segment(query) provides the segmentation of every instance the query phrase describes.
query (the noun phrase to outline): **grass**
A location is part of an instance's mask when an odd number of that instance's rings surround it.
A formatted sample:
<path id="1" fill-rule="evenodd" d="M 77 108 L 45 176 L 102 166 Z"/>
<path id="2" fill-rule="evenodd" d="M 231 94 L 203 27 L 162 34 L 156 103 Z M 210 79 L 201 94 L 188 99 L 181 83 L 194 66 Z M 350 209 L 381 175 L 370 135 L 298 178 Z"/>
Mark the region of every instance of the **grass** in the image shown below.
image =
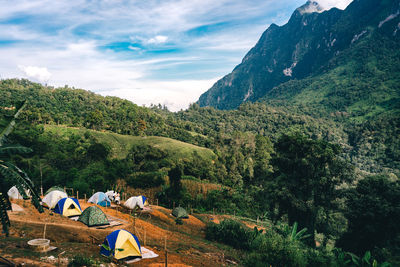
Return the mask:
<path id="1" fill-rule="evenodd" d="M 45 125 L 45 131 L 56 133 L 66 138 L 71 135 L 74 134 L 82 135 L 88 132 L 98 140 L 98 142 L 108 144 L 111 148 L 112 157 L 119 159 L 122 159 L 126 157 L 132 145 L 137 145 L 144 144 L 163 149 L 168 152 L 169 157 L 173 159 L 184 158 L 191 159 L 194 157 L 193 153 L 197 152 L 198 156 L 204 159 L 214 160 L 217 156 L 209 149 L 187 143 L 164 137 L 150 136 L 136 136 L 124 135 L 108 132 L 103 132 L 84 129 L 86 128 L 78 128 L 53 125 Z"/>
<path id="2" fill-rule="evenodd" d="M 214 190 L 221 190 L 226 187 L 219 184 L 216 184 L 203 181 L 185 180 L 181 180 L 182 184 L 185 189 L 190 193 L 192 197 L 196 197 L 198 194 L 202 194 L 205 198 L 209 191 Z"/>

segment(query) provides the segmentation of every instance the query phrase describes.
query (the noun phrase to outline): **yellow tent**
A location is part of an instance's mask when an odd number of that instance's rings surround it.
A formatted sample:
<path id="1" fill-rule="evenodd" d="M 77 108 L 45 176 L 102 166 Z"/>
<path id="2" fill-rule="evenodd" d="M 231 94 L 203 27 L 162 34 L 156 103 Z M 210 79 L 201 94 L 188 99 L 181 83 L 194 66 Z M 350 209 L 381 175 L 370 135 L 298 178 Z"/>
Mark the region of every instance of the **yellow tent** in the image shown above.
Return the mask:
<path id="1" fill-rule="evenodd" d="M 77 216 L 82 214 L 82 210 L 79 203 L 77 199 L 73 198 L 64 198 L 60 200 L 59 200 L 54 210 L 55 213 L 58 213 L 64 216 L 68 217 Z"/>
<path id="2" fill-rule="evenodd" d="M 116 230 L 110 234 L 106 237 L 100 252 L 102 255 L 109 256 L 114 256 L 114 258 L 118 260 L 123 259 L 142 258 L 141 251 L 141 247 L 138 239 L 136 236 L 125 230 Z"/>

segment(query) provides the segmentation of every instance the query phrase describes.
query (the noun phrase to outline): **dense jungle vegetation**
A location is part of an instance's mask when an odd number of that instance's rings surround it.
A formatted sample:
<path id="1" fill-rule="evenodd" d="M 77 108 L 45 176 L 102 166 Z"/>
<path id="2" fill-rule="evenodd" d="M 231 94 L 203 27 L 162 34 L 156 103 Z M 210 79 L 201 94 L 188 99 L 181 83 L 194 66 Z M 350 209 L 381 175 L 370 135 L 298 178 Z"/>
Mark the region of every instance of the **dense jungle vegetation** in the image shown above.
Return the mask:
<path id="1" fill-rule="evenodd" d="M 275 231 L 250 231 L 232 221 L 207 227 L 207 238 L 233 246 L 245 253 L 244 264 L 257 266 L 264 262 L 277 266 L 286 256 L 287 266 L 341 266 L 348 264 L 355 266 L 368 266 L 386 261 L 399 265 L 400 231 L 398 223 L 400 216 L 398 201 L 400 194 L 398 159 L 399 152 L 399 119 L 394 112 L 387 116 L 377 116 L 375 120 L 349 125 L 344 114 L 315 117 L 299 106 L 286 109 L 261 103 L 243 104 L 238 110 L 224 111 L 192 105 L 187 111 L 172 113 L 162 106 L 140 107 L 128 101 L 113 97 L 104 97 L 82 90 L 70 88 L 53 88 L 23 80 L 4 80 L 0 82 L 1 115 L 0 124 L 2 128 L 15 112 L 15 107 L 26 99 L 27 107 L 21 114 L 18 126 L 10 137 L 11 141 L 30 148 L 34 151 L 28 156 L 13 156 L 11 160 L 28 173 L 38 187 L 42 183 L 45 190 L 54 185 L 66 186 L 85 194 L 110 189 L 123 181 L 126 186 L 118 189 L 134 188 L 142 190 L 155 189 L 155 196 L 164 206 L 181 205 L 202 212 L 216 211 L 262 220 Z M 202 191 L 191 191 L 187 184 L 215 184 L 221 187 Z M 295 224 L 304 235 L 295 240 L 290 234 Z M 240 246 L 230 241 L 232 235 L 243 241 Z"/>

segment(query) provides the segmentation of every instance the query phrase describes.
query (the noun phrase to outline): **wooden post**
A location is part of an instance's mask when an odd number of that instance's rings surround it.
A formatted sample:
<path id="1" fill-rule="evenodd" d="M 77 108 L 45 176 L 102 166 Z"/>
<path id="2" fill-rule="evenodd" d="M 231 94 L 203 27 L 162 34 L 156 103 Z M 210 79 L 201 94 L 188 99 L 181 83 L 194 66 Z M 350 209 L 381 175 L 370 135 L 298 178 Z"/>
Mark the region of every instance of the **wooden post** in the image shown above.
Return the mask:
<path id="1" fill-rule="evenodd" d="M 47 223 L 45 223 L 43 235 L 43 239 L 45 239 L 46 235 L 46 233 Z"/>
<path id="2" fill-rule="evenodd" d="M 259 222 L 259 216 L 257 216 L 257 225 Z"/>
<path id="3" fill-rule="evenodd" d="M 165 252 L 165 267 L 169 266 L 168 265 L 168 259 L 167 244 L 167 236 L 165 236 L 164 248 Z"/>
<path id="4" fill-rule="evenodd" d="M 133 218 L 134 224 L 133 222 L 134 229 L 134 233 L 136 236 L 136 220 L 135 213 L 133 216 L 134 220 Z"/>
<path id="5" fill-rule="evenodd" d="M 79 193 L 78 189 L 76 193 L 77 195 L 77 200 L 79 200 Z"/>
<path id="6" fill-rule="evenodd" d="M 58 266 L 61 266 L 60 257 L 61 255 L 65 253 L 65 251 L 64 251 L 59 254 L 58 255 Z"/>
<path id="7" fill-rule="evenodd" d="M 86 194 L 84 194 L 84 199 L 86 203 Z"/>
<path id="8" fill-rule="evenodd" d="M 156 200 L 156 205 L 158 206 L 159 205 L 158 198 Z"/>

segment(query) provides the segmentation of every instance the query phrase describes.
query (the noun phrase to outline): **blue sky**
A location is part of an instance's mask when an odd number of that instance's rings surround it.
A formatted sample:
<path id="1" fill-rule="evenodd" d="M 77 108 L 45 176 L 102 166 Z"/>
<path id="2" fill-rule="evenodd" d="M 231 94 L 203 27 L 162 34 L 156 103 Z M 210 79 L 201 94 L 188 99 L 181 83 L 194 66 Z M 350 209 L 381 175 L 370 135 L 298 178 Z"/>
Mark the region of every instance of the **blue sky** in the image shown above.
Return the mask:
<path id="1" fill-rule="evenodd" d="M 0 78 L 24 78 L 58 87 L 67 85 L 85 89 L 105 95 L 112 95 L 131 100 L 138 105 L 163 104 L 173 111 L 186 108 L 191 103 L 196 101 L 201 94 L 211 87 L 214 82 L 231 71 L 238 64 L 249 49 L 254 46 L 261 35 L 272 22 L 283 26 L 295 9 L 306 2 L 305 0 L 164 0 L 105 0 L 101 1 L 87 0 L 12 0 L 0 0 L 1 7 L 0 12 Z M 343 9 L 351 0 L 319 0 L 320 4 L 328 8 L 335 6 Z"/>

